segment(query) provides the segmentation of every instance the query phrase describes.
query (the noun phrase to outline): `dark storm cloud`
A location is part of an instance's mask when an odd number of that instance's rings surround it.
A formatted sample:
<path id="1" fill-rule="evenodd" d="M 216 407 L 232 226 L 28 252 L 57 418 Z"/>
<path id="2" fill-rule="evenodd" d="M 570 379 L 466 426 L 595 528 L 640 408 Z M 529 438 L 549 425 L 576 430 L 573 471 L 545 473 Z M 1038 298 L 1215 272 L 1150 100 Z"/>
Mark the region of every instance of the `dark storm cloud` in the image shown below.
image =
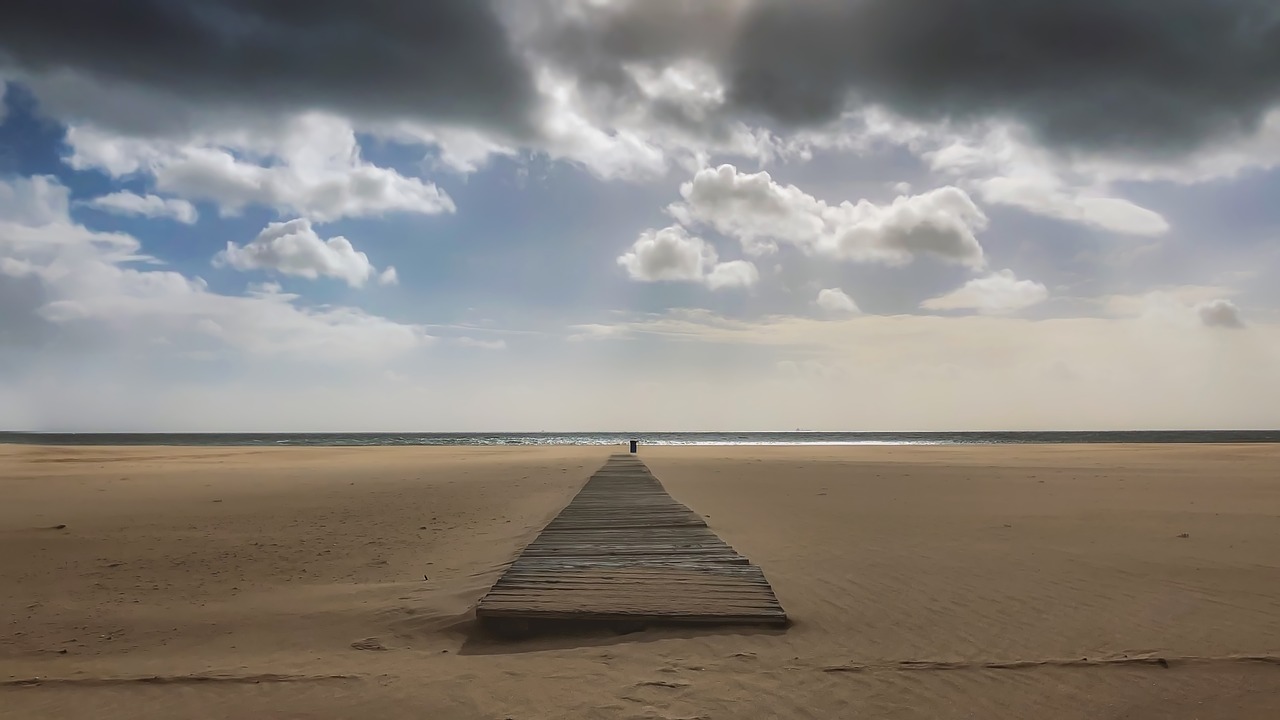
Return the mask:
<path id="1" fill-rule="evenodd" d="M 701 56 L 718 65 L 729 87 L 731 110 L 761 115 L 787 125 L 817 124 L 835 118 L 850 100 L 883 104 L 909 117 L 926 120 L 1007 117 L 1025 122 L 1044 142 L 1059 146 L 1093 149 L 1129 148 L 1174 154 L 1208 138 L 1250 128 L 1280 96 L 1280 4 L 1272 0 L 754 0 L 695 3 L 679 0 L 636 0 L 603 10 L 588 22 L 569 23 L 555 49 L 561 62 L 582 68 L 588 77 L 625 88 L 621 62 L 664 62 L 679 56 Z"/>
<path id="2" fill-rule="evenodd" d="M 507 33 L 489 3 L 477 0 L 7 0 L 0 21 L 0 63 L 34 74 L 64 70 L 106 81 L 121 81 L 186 100 L 286 108 L 310 107 L 336 110 L 359 116 L 406 117 L 465 122 L 518 131 L 524 126 L 535 97 L 528 71 L 509 44 Z"/>
<path id="3" fill-rule="evenodd" d="M 926 118 L 1007 115 L 1023 120 L 1050 144 L 1099 148 L 1138 146 L 1154 150 L 1179 148 L 1217 134 L 1248 128 L 1280 95 L 1280 4 L 1269 0 L 868 0 L 857 2 L 771 0 L 760 3 L 747 19 L 729 65 L 733 96 L 742 105 L 788 120 L 804 122 L 824 119 L 839 111 L 846 93 L 881 102 L 907 115 Z"/>
<path id="4" fill-rule="evenodd" d="M 1022 121 L 1045 142 L 1058 147 L 1176 153 L 1209 139 L 1249 129 L 1280 97 L 1280 4 L 1273 0 L 639 0 L 589 3 L 550 0 L 9 0 L 0 19 L 0 57 L 30 76 L 66 68 L 83 77 L 118 81 L 196 106 L 212 102 L 259 108 L 320 107 L 371 118 L 407 117 L 486 126 L 521 134 L 539 107 L 524 49 L 548 60 L 577 81 L 602 118 L 648 101 L 623 66 L 635 62 L 657 67 L 692 57 L 717 67 L 728 87 L 728 103 L 719 116 L 690 114 L 680 107 L 651 107 L 653 118 L 711 133 L 727 119 L 748 116 L 786 127 L 819 124 L 836 117 L 849 101 L 878 103 L 921 120 L 1005 117 Z M 128 115 L 132 100 L 107 107 L 122 92 L 92 101 L 104 114 Z M 61 98 L 77 96 L 76 86 L 63 85 Z"/>

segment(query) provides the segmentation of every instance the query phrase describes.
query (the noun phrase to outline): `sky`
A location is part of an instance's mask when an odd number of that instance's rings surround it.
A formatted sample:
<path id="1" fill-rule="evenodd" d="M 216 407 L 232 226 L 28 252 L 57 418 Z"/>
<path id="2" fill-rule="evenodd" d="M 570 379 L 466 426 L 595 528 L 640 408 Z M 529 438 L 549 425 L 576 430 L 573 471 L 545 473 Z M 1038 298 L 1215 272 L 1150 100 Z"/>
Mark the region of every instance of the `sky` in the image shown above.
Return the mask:
<path id="1" fill-rule="evenodd" d="M 0 38 L 0 429 L 112 431 L 962 430 L 1280 428 L 1280 6 L 1268 0 L 408 0 L 11 0 Z"/>

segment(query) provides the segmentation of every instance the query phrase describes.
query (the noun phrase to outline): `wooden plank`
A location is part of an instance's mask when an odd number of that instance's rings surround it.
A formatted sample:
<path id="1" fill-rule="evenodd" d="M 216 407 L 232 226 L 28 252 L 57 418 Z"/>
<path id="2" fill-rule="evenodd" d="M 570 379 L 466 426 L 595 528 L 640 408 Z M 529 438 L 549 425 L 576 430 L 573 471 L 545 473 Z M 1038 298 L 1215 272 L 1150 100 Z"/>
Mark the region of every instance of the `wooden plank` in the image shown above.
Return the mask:
<path id="1" fill-rule="evenodd" d="M 476 607 L 478 619 L 489 624 L 518 622 L 521 630 L 541 621 L 564 623 L 662 623 L 786 625 L 787 617 L 761 570 L 714 534 L 701 517 L 671 497 L 641 461 L 633 455 L 615 455 L 590 477 L 572 501 L 544 529 L 503 574 Z"/>

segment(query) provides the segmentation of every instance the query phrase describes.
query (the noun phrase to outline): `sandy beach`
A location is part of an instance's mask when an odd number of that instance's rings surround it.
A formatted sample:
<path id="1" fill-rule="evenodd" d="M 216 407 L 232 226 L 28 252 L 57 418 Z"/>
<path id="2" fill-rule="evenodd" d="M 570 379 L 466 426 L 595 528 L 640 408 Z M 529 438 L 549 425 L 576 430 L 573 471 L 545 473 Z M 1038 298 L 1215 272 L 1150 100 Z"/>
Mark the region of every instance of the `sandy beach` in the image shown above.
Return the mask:
<path id="1" fill-rule="evenodd" d="M 0 445 L 0 718 L 471 718 L 528 720 L 562 718 L 1276 718 L 1280 709 L 1280 446 L 720 447 L 642 448 L 642 457 L 675 498 L 706 517 L 711 529 L 762 568 L 795 624 L 784 631 L 686 629 L 539 638 L 514 643 L 485 638 L 473 627 L 473 606 L 503 570 L 615 448 L 66 448 Z"/>

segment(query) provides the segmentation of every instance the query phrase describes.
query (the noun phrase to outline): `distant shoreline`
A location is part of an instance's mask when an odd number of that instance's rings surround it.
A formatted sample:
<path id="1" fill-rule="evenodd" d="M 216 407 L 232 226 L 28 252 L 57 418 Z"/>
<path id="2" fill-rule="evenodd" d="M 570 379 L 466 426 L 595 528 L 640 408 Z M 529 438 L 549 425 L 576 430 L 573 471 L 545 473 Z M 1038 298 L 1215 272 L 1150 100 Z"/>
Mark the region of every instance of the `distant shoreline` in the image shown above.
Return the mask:
<path id="1" fill-rule="evenodd" d="M 1089 444 L 1227 444 L 1280 443 L 1280 430 L 1178 430 L 1174 431 L 1038 431 L 972 432 L 834 432 L 810 431 L 764 432 L 630 432 L 508 433 L 384 433 L 375 432 L 269 433 L 220 433 L 214 432 L 142 433 L 0 432 L 0 444 L 63 446 L 303 446 L 315 447 L 398 446 L 597 446 L 624 445 L 633 438 L 643 445 L 760 445 L 764 446 L 913 445 Z"/>

